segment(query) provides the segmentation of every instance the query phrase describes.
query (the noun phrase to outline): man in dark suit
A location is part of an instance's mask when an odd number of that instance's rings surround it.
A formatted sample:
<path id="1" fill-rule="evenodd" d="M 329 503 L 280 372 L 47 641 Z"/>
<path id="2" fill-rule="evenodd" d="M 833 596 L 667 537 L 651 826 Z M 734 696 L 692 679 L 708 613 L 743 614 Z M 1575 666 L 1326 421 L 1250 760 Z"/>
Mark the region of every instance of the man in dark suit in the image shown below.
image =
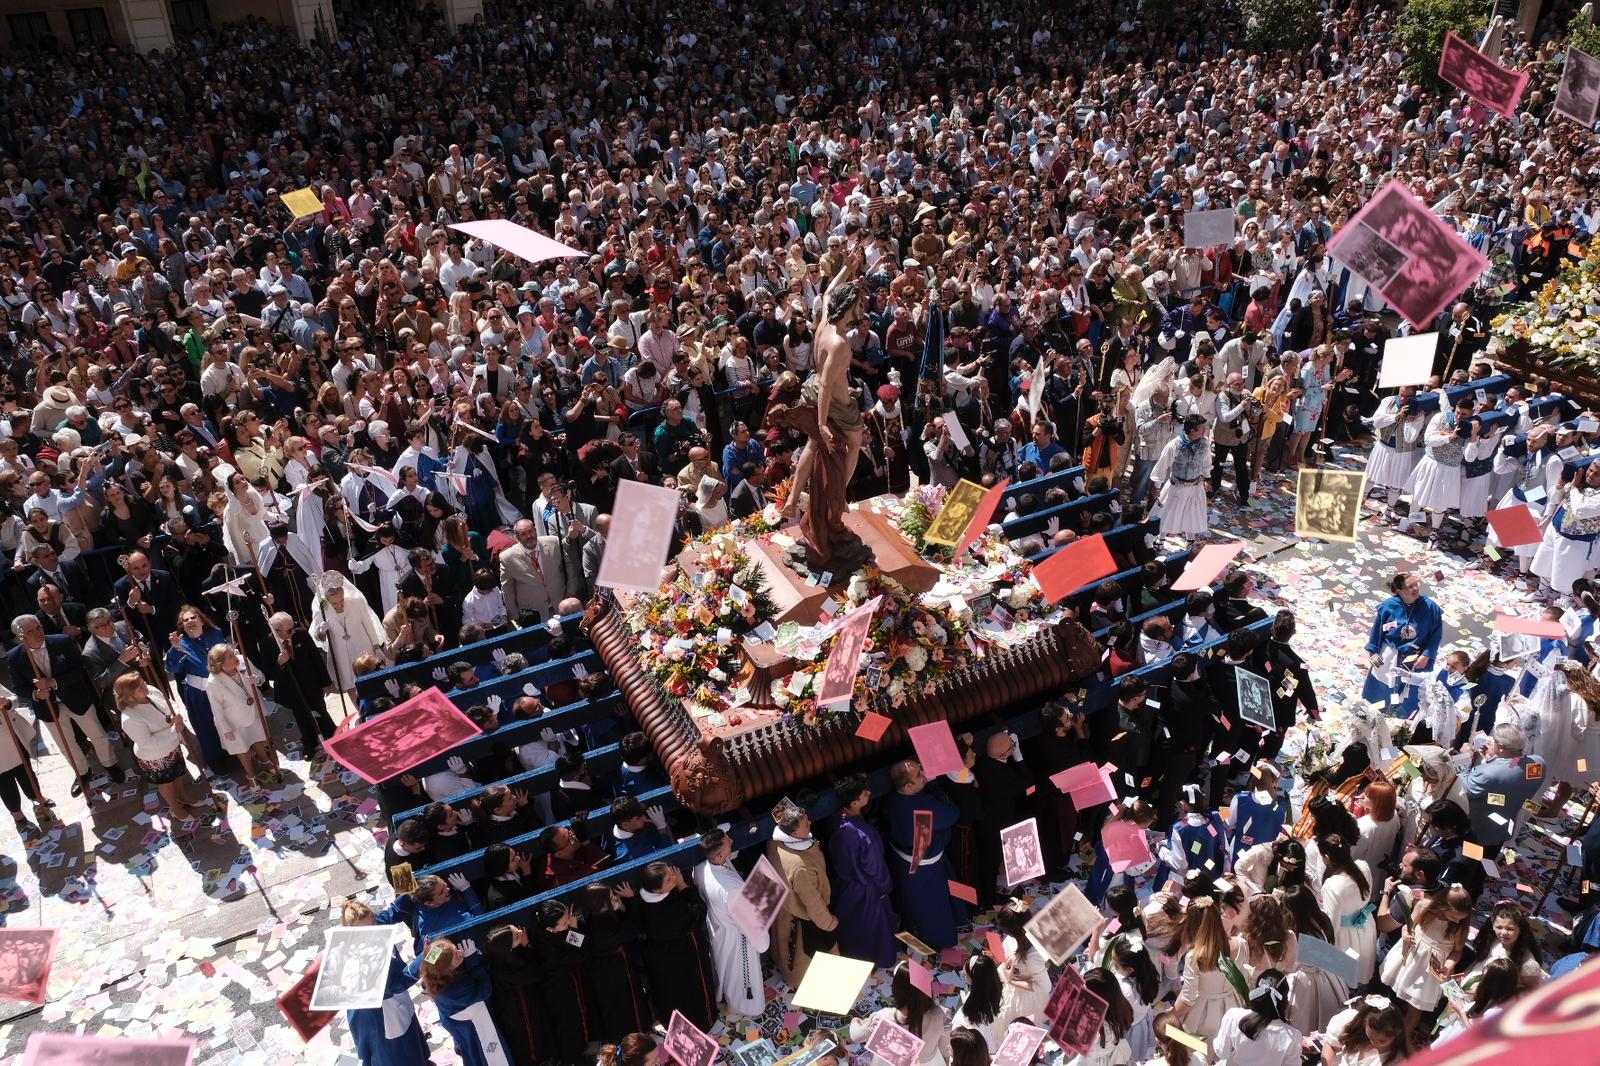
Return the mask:
<path id="1" fill-rule="evenodd" d="M 765 482 L 765 470 L 754 463 L 745 463 L 741 469 L 741 479 L 729 495 L 728 502 L 729 513 L 735 519 L 741 519 L 760 512 L 765 508 L 767 501 Z"/>
<path id="2" fill-rule="evenodd" d="M 76 778 L 71 795 L 82 795 L 91 768 L 83 747 L 90 745 L 113 782 L 121 783 L 127 777 L 117 764 L 108 737 L 95 716 L 97 697 L 77 643 L 62 635 L 47 635 L 37 616 L 23 615 L 12 621 L 12 633 L 19 641 L 8 654 L 8 664 L 17 692 L 28 700 L 38 720 L 47 724 L 73 769 Z"/>
<path id="3" fill-rule="evenodd" d="M 332 682 L 322 655 L 307 630 L 297 625 L 291 615 L 279 610 L 268 621 L 275 644 L 275 654 L 267 662 L 267 674 L 272 682 L 274 699 L 291 710 L 300 731 L 303 756 L 310 758 L 322 739 L 333 736 L 335 727 L 326 710 L 325 695 L 332 691 Z"/>
<path id="4" fill-rule="evenodd" d="M 634 434 L 625 432 L 619 436 L 618 445 L 622 454 L 610 462 L 608 469 L 614 494 L 617 484 L 626 479 L 652 484 L 659 484 L 659 478 L 653 455 L 642 448 L 639 438 Z"/>
<path id="5" fill-rule="evenodd" d="M 70 602 L 65 599 L 61 590 L 53 584 L 47 583 L 38 587 L 35 596 L 38 609 L 38 616 L 48 635 L 66 635 L 76 643 L 85 637 L 87 608 L 80 602 Z"/>
<path id="6" fill-rule="evenodd" d="M 30 590 L 37 590 L 41 585 L 50 584 L 61 590 L 68 602 L 88 603 L 90 596 L 90 585 L 88 577 L 82 566 L 76 560 L 62 561 L 54 548 L 48 545 L 39 545 L 33 549 L 31 556 L 35 569 L 27 579 Z"/>
<path id="7" fill-rule="evenodd" d="M 415 548 L 408 554 L 408 561 L 411 568 L 400 581 L 399 588 L 402 597 L 413 597 L 423 600 L 429 607 L 438 632 L 444 636 L 447 648 L 459 644 L 461 592 L 454 588 L 447 570 L 439 566 L 431 551 L 424 548 Z"/>
<path id="8" fill-rule="evenodd" d="M 1248 769 L 1258 749 L 1259 736 L 1257 730 L 1243 720 L 1239 712 L 1237 673 L 1240 668 L 1259 674 L 1261 669 L 1257 656 L 1257 639 L 1254 631 L 1243 629 L 1230 632 L 1223 643 L 1223 657 L 1213 660 L 1204 672 L 1214 699 L 1219 723 L 1218 733 L 1214 734 L 1214 750 L 1219 753 L 1228 751 L 1232 756 L 1230 767 L 1232 772 L 1241 773 Z M 1213 772 L 1209 810 L 1218 808 L 1231 773 L 1219 767 Z M 1229 723 L 1225 729 L 1219 725 L 1222 721 Z"/>
<path id="9" fill-rule="evenodd" d="M 114 587 L 117 603 L 126 610 L 140 639 L 152 648 L 165 648 L 177 626 L 177 616 L 183 600 L 176 583 L 170 572 L 153 568 L 149 557 L 141 550 L 128 555 L 125 576 L 117 581 Z"/>

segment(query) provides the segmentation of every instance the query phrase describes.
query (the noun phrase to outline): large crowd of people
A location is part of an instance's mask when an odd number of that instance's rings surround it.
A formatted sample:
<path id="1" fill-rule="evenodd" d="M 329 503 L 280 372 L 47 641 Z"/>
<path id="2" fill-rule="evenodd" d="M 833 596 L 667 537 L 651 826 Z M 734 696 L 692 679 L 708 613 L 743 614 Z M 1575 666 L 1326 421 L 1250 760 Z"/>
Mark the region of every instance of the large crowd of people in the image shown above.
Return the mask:
<path id="1" fill-rule="evenodd" d="M 1556 953 L 1521 903 L 1484 904 L 1485 860 L 1600 774 L 1593 576 L 1600 465 L 1582 467 L 1600 424 L 1489 363 L 1487 317 L 1546 279 L 1596 223 L 1593 134 L 1551 114 L 1558 40 L 1505 33 L 1496 58 L 1535 74 L 1517 117 L 1407 77 L 1389 11 L 1334 6 L 1315 45 L 1288 55 L 1248 50 L 1231 4 L 1192 21 L 1123 3 L 890 6 L 726 0 L 639 20 L 614 7 L 499 3 L 454 32 L 429 8 L 342 20 L 335 42 L 307 45 L 255 21 L 205 31 L 166 56 L 80 51 L 7 57 L 0 93 L 14 118 L 0 133 L 0 587 L 11 621 L 0 796 L 25 837 L 55 815 L 34 769 L 40 732 L 71 767 L 71 796 L 109 805 L 130 773 L 159 794 L 175 834 L 280 781 L 286 753 L 318 759 L 340 716 L 381 713 L 415 690 L 360 694 L 361 676 L 419 661 L 488 734 L 614 690 L 597 663 L 537 694 L 486 705 L 472 689 L 530 665 L 519 653 L 477 662 L 455 649 L 539 627 L 552 661 L 584 652 L 567 619 L 591 600 L 622 481 L 679 490 L 678 540 L 800 505 L 800 434 L 767 414 L 804 396 L 826 287 L 845 271 L 865 309 L 848 327 L 850 399 L 865 438 L 850 497 L 1010 478 L 1009 522 L 1087 495 L 1173 539 L 1203 538 L 1220 506 L 1248 508 L 1340 443 L 1370 450 L 1369 488 L 1383 497 L 1373 536 L 1427 535 L 1442 550 L 1477 543 L 1490 508 L 1527 501 L 1548 525 L 1503 561 L 1568 638 L 1497 636 L 1489 647 L 1442 648 L 1438 609 L 1406 572 L 1372 621 L 1368 699 L 1415 724 L 1399 781 L 1383 715 L 1369 712 L 1310 802 L 1278 758 L 1285 730 L 1321 714 L 1289 612 L 1263 612 L 1246 571 L 1135 627 L 1170 575 L 1093 598 L 1118 729 L 1099 729 L 1069 692 L 1043 702 L 1037 738 L 962 735 L 966 770 L 930 781 L 914 759 L 892 764 L 886 794 L 859 776 L 816 785 L 833 798 L 824 819 L 785 799 L 763 850 L 645 801 L 668 783 L 628 710 L 387 786 L 392 904 L 346 903 L 344 923 L 405 922 L 416 940 L 390 971 L 386 1005 L 347 1016 L 363 1063 L 425 1064 L 415 984 L 466 1063 L 657 1063 L 660 1023 L 762 1015 L 774 971 L 792 990 L 821 950 L 892 968 L 892 1004 L 811 1050 L 836 1063 L 883 1018 L 924 1038 L 921 1062 L 985 1066 L 1014 1021 L 1042 1024 L 1057 968 L 1024 931 L 1030 908 L 1002 882 L 999 830 L 1038 817 L 1051 881 L 1077 880 L 1114 923 L 1089 943 L 1082 979 L 1108 1006 L 1100 1038 L 1073 1063 L 1380 1065 L 1459 1034 L 1600 942 L 1589 892 L 1571 901 L 1577 932 Z M 1389 178 L 1402 179 L 1494 264 L 1441 318 L 1434 380 L 1384 397 L 1375 388 L 1385 340 L 1403 327 L 1378 292 L 1328 256 L 1333 232 Z M 945 950 L 992 909 L 999 947 L 971 954 L 958 1012 L 921 988 L 894 934 Z M 752 938 L 729 914 L 758 851 L 790 889 L 768 936 Z M 505 218 L 555 237 L 573 255 L 532 264 L 451 226 Z M 1080 811 L 1049 779 L 1112 753 L 1122 773 L 1115 805 Z M 1113 871 L 1095 832 L 1110 818 L 1150 832 L 1159 868 Z M 618 864 L 639 874 L 543 901 L 477 939 L 439 935 Z M 1276 730 L 1245 724 L 1233 679 L 1240 668 L 1274 678 Z M 1089 508 L 1018 539 L 1032 557 L 1109 525 Z M 1231 244 L 1185 247 L 1183 213 L 1222 207 L 1237 216 Z M 1349 953 L 1353 974 L 1297 955 L 1298 935 Z M 558 785 L 535 795 L 499 782 L 549 766 Z M 696 833 L 702 862 L 645 861 Z M 584 754 L 614 743 L 621 767 L 592 774 Z M 282 196 L 300 188 L 323 206 L 297 218 Z M 475 877 L 429 870 L 471 853 Z"/>

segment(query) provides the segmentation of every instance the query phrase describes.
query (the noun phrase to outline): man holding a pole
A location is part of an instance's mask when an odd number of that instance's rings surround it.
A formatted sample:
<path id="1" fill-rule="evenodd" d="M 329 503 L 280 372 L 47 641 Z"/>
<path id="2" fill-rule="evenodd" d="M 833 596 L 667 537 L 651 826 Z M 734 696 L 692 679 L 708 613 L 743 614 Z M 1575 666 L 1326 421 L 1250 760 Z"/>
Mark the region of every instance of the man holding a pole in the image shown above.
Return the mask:
<path id="1" fill-rule="evenodd" d="M 75 796 L 83 794 L 90 767 L 83 747 L 90 746 L 113 782 L 121 783 L 127 778 L 113 755 L 111 745 L 95 714 L 96 695 L 78 645 L 65 635 L 47 636 L 37 616 L 21 615 L 13 621 L 11 629 L 19 643 L 7 654 L 14 685 L 28 697 L 37 718 L 49 726 L 76 779 L 71 792 Z"/>

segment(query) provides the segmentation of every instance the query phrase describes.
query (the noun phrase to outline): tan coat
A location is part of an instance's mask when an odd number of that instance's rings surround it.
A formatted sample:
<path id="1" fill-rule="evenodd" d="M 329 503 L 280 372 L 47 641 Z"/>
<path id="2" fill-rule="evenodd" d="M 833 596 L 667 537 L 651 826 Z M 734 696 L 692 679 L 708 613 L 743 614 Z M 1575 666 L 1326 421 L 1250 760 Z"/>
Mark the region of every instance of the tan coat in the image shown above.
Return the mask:
<path id="1" fill-rule="evenodd" d="M 837 925 L 837 918 L 830 912 L 831 889 L 821 844 L 797 851 L 774 839 L 767 845 L 767 858 L 792 890 L 771 929 L 771 947 L 775 963 L 791 988 L 798 988 L 811 961 L 811 954 L 805 951 L 802 934 L 802 922 L 810 922 L 822 931 L 833 931 Z"/>

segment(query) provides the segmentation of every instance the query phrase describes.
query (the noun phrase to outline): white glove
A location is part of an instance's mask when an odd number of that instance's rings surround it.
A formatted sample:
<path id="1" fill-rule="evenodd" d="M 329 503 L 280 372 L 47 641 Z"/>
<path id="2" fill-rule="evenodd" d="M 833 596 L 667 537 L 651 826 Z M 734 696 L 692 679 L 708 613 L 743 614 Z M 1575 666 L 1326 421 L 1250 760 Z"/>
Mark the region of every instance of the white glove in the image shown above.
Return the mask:
<path id="1" fill-rule="evenodd" d="M 464 892 L 470 888 L 470 884 L 463 874 L 458 872 L 449 874 L 446 881 L 455 891 Z"/>
<path id="2" fill-rule="evenodd" d="M 1045 531 L 1052 537 L 1060 531 L 1060 522 L 1058 517 L 1052 517 L 1047 520 Z"/>
<path id="3" fill-rule="evenodd" d="M 1011 761 L 1018 762 L 1023 761 L 1023 754 L 1020 747 L 1020 741 L 1017 735 L 1013 732 L 1008 734 L 1013 742 L 1014 747 L 1010 757 Z"/>
<path id="4" fill-rule="evenodd" d="M 498 715 L 503 707 L 503 698 L 498 695 L 491 695 L 487 701 L 492 710 Z"/>
<path id="5" fill-rule="evenodd" d="M 434 668 L 431 675 L 434 680 L 441 683 L 447 681 L 447 674 L 443 666 Z"/>
<path id="6" fill-rule="evenodd" d="M 646 813 L 648 817 L 658 830 L 666 831 L 667 825 L 667 821 L 662 807 L 658 805 L 647 808 Z"/>
<path id="7" fill-rule="evenodd" d="M 469 938 L 463 940 L 458 944 L 458 948 L 464 958 L 471 957 L 477 953 L 475 941 Z"/>
<path id="8" fill-rule="evenodd" d="M 554 744 L 558 742 L 558 737 L 553 729 L 546 727 L 541 732 L 541 740 L 548 745 Z"/>
<path id="9" fill-rule="evenodd" d="M 452 756 L 447 761 L 447 766 L 450 771 L 461 776 L 466 776 L 467 771 L 467 767 L 463 758 L 459 756 Z"/>

